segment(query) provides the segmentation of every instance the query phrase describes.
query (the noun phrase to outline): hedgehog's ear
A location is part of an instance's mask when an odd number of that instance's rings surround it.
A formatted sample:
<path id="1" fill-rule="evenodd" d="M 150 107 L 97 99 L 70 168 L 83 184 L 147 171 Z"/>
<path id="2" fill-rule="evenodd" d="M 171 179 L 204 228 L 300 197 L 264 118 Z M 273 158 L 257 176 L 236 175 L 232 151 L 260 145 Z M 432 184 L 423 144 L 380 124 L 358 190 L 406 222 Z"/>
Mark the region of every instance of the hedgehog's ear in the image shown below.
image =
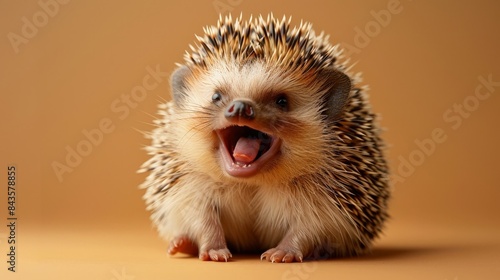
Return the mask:
<path id="1" fill-rule="evenodd" d="M 343 73 L 332 69 L 328 69 L 323 73 L 326 77 L 325 88 L 326 86 L 326 92 L 324 96 L 324 112 L 329 120 L 335 121 L 342 111 L 344 107 L 347 102 L 351 88 L 351 81 L 349 77 Z"/>
<path id="2" fill-rule="evenodd" d="M 175 104 L 180 104 L 184 98 L 186 94 L 186 78 L 190 73 L 191 72 L 188 67 L 183 65 L 176 69 L 171 76 L 172 97 Z"/>

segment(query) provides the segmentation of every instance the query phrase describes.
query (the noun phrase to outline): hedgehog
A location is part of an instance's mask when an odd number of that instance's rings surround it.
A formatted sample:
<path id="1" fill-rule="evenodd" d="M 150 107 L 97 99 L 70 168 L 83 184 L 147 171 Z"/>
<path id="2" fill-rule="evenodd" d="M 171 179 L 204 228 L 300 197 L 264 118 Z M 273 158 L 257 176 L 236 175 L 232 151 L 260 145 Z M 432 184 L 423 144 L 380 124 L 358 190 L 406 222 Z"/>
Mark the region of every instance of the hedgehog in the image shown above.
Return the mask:
<path id="1" fill-rule="evenodd" d="M 378 122 L 367 101 L 367 86 L 360 86 L 361 75 L 351 71 L 339 45 L 332 45 L 324 33 L 317 34 L 308 21 L 292 27 L 290 18 L 275 18 L 272 14 L 265 18 L 261 16 L 244 21 L 241 17 L 221 16 L 216 26 L 204 27 L 204 36 L 196 36 L 197 41 L 184 56 L 185 63 L 177 65 L 171 76 L 171 100 L 159 105 L 159 118 L 154 120 L 155 128 L 147 136 L 152 142 L 146 149 L 150 157 L 138 171 L 149 173 L 141 187 L 145 189 L 144 199 L 152 221 L 159 233 L 168 243 L 167 254 L 186 253 L 208 261 L 229 261 L 234 253 L 260 253 L 260 259 L 278 263 L 299 262 L 307 260 L 356 256 L 369 251 L 388 217 L 387 204 L 390 195 L 387 165 Z"/>

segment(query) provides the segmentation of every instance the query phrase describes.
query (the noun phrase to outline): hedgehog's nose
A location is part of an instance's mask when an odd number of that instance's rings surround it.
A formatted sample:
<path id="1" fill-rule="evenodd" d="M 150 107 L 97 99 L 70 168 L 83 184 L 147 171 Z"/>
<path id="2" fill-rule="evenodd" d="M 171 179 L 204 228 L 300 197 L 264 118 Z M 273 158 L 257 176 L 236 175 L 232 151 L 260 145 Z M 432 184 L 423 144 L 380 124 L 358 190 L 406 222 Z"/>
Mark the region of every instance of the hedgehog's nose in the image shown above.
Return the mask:
<path id="1" fill-rule="evenodd" d="M 231 120 L 237 118 L 243 118 L 249 120 L 254 119 L 255 115 L 254 107 L 250 101 L 242 100 L 234 100 L 227 108 L 225 111 L 225 117 L 229 120 Z"/>

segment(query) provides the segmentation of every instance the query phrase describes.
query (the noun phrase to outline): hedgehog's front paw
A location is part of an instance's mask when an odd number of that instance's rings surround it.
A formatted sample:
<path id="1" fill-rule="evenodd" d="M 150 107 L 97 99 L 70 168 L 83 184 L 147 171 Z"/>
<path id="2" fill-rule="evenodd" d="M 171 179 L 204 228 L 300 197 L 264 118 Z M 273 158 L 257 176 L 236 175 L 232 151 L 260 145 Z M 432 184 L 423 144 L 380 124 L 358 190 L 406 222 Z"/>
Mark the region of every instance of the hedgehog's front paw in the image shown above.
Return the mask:
<path id="1" fill-rule="evenodd" d="M 296 249 L 290 248 L 280 248 L 280 246 L 278 246 L 278 247 L 270 249 L 265 252 L 261 255 L 261 260 L 267 259 L 265 260 L 278 263 L 283 262 L 281 263 L 302 262 L 303 260 L 303 255 L 301 251 Z"/>
<path id="2" fill-rule="evenodd" d="M 208 260 L 217 261 L 223 261 L 227 262 L 231 257 L 232 259 L 232 255 L 230 252 L 227 248 L 224 248 L 220 249 L 211 249 L 200 251 L 199 256 L 200 259 L 204 261 L 210 261 Z"/>
<path id="3" fill-rule="evenodd" d="M 177 253 L 184 253 L 192 255 L 196 255 L 198 251 L 197 245 L 195 245 L 187 236 L 181 235 L 183 236 L 178 236 L 171 240 L 167 252 L 168 254 L 173 255 Z"/>

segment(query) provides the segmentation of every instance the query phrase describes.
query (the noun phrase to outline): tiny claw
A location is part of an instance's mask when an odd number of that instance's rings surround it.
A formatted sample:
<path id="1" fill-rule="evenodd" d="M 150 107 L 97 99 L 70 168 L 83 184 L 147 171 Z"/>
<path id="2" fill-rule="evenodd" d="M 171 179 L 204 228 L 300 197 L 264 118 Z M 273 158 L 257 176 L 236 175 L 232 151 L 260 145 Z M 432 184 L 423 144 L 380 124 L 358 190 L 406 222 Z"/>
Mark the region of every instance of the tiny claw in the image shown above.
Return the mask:
<path id="1" fill-rule="evenodd" d="M 267 259 L 267 261 L 274 263 L 290 263 L 295 261 L 296 262 L 303 262 L 303 257 L 301 252 L 299 251 L 286 250 L 274 248 L 268 250 L 261 255 L 261 260 Z"/>
<path id="2" fill-rule="evenodd" d="M 202 253 L 199 255 L 199 259 L 205 261 L 210 260 L 210 255 L 209 257 L 208 253 Z"/>
<path id="3" fill-rule="evenodd" d="M 180 247 L 184 242 L 184 240 L 183 239 L 179 239 L 174 241 L 174 246 L 176 247 Z"/>

